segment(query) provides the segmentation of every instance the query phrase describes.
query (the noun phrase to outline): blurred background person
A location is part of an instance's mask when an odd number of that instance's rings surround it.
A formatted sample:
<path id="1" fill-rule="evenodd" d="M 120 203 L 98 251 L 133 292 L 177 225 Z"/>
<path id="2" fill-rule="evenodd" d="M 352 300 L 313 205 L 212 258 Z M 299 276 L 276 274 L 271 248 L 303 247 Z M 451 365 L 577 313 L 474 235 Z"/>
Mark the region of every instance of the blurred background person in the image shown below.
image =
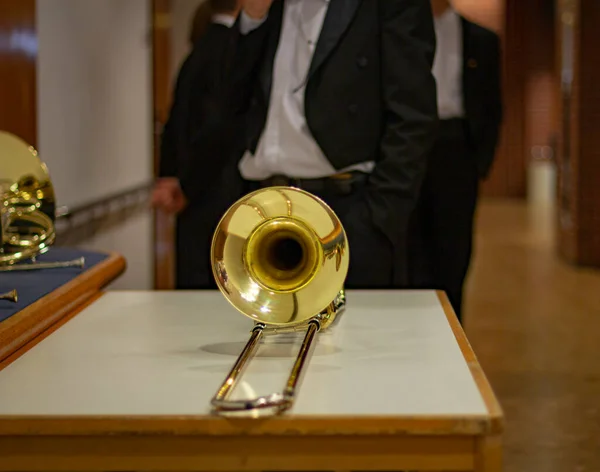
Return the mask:
<path id="1" fill-rule="evenodd" d="M 245 117 L 244 154 L 238 166 L 249 190 L 278 185 L 290 185 L 302 188 L 324 199 L 340 217 L 347 233 L 352 254 L 346 286 L 350 288 L 389 288 L 406 284 L 406 239 L 408 219 L 421 182 L 437 119 L 435 83 L 431 71 L 436 46 L 431 7 L 427 1 L 413 0 L 328 1 L 324 0 L 246 0 L 240 16 L 236 58 L 232 72 L 236 111 Z"/>
<path id="2" fill-rule="evenodd" d="M 488 176 L 495 156 L 502 119 L 500 39 L 497 34 L 473 23 L 458 14 L 448 0 L 431 0 L 435 21 L 437 47 L 433 70 L 436 79 L 438 95 L 439 135 L 428 161 L 427 169 L 417 206 L 412 218 L 409 254 L 411 258 L 411 285 L 421 288 L 436 288 L 445 290 L 458 317 L 462 320 L 462 295 L 472 253 L 474 220 L 480 180 Z"/>
<path id="3" fill-rule="evenodd" d="M 210 268 L 209 253 L 214 229 L 226 208 L 242 194 L 242 182 L 231 158 L 235 152 L 232 139 L 210 140 L 212 146 L 206 146 L 204 141 L 216 133 L 215 127 L 229 126 L 221 120 L 224 112 L 217 90 L 224 80 L 235 38 L 231 28 L 234 24 L 241 4 L 241 0 L 207 0 L 200 4 L 193 19 L 191 36 L 192 49 L 181 68 L 176 82 L 170 114 L 162 134 L 159 176 L 152 197 L 153 204 L 164 211 L 177 215 L 176 234 L 176 289 L 200 289 L 217 288 Z"/>

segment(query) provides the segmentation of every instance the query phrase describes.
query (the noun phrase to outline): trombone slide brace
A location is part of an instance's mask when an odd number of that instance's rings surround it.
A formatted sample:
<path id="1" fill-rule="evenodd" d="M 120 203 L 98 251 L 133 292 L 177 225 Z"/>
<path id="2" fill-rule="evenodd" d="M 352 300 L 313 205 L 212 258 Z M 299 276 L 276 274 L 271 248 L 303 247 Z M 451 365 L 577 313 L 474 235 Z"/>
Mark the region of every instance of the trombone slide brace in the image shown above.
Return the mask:
<path id="1" fill-rule="evenodd" d="M 250 399 L 231 400 L 227 398 L 236 385 L 237 381 L 242 375 L 248 362 L 255 352 L 260 340 L 265 332 L 265 325 L 259 323 L 253 330 L 250 338 L 237 360 L 222 386 L 211 402 L 215 410 L 219 412 L 236 412 L 252 410 L 273 408 L 280 412 L 289 409 L 294 402 L 296 386 L 299 382 L 302 369 L 309 357 L 315 336 L 320 329 L 319 320 L 315 319 L 308 322 L 305 335 L 297 357 L 284 388 L 282 392 Z"/>

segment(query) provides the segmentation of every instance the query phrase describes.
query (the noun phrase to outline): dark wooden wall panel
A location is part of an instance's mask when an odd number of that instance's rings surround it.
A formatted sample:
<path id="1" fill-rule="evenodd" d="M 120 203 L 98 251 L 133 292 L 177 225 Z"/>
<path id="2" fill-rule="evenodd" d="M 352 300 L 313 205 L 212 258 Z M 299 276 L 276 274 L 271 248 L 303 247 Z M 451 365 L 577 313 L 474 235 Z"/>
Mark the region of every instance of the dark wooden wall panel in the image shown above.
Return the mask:
<path id="1" fill-rule="evenodd" d="M 574 162 L 577 158 L 578 139 L 572 139 L 576 136 L 577 122 L 577 115 L 574 111 L 574 103 L 579 90 L 575 79 L 578 74 L 578 62 L 577 53 L 579 49 L 577 32 L 578 26 L 574 20 L 578 13 L 577 0 L 556 0 L 557 10 L 556 24 L 557 38 L 557 76 L 562 77 L 557 87 L 556 100 L 558 109 L 557 124 L 557 163 L 558 177 L 557 188 L 558 198 L 557 219 L 558 245 L 559 251 L 564 258 L 572 262 L 577 261 L 577 249 L 575 228 L 577 215 L 574 189 L 577 176 L 575 172 Z M 567 75 L 572 75 L 572 79 L 566 79 Z"/>
<path id="2" fill-rule="evenodd" d="M 481 191 L 483 196 L 490 197 L 524 197 L 526 192 L 525 151 L 525 115 L 527 60 L 526 39 L 528 17 L 526 13 L 526 4 L 521 0 L 506 0 L 504 7 L 504 24 L 500 32 L 502 39 L 502 62 L 503 76 L 502 80 L 504 107 L 504 118 L 501 141 L 492 171 L 488 179 L 483 183 Z"/>
<path id="3" fill-rule="evenodd" d="M 482 184 L 482 195 L 489 197 L 514 197 L 521 198 L 527 196 L 527 169 L 534 150 L 552 147 L 555 133 L 555 111 L 554 92 L 555 82 L 553 38 L 554 34 L 553 9 L 547 0 L 454 0 L 454 4 L 459 11 L 471 20 L 499 33 L 502 39 L 503 93 L 505 115 L 501 141 L 490 177 Z"/>
<path id="4" fill-rule="evenodd" d="M 528 0 L 528 4 L 530 20 L 528 24 L 527 41 L 527 57 L 528 71 L 526 81 L 525 151 L 526 165 L 528 160 L 532 158 L 553 158 L 553 152 L 549 152 L 550 148 L 554 149 L 557 130 L 556 121 L 556 105 L 554 91 L 556 87 L 557 79 L 555 67 L 555 10 L 552 5 L 552 1 L 544 0 Z"/>
<path id="5" fill-rule="evenodd" d="M 558 59 L 558 70 L 564 72 L 572 64 L 572 82 L 571 87 L 566 80 L 559 89 L 560 98 L 561 126 L 559 137 L 559 225 L 559 251 L 569 261 L 577 265 L 600 267 L 600 87 L 600 63 L 597 59 L 600 40 L 600 3 L 596 0 L 559 0 L 560 14 L 557 26 L 562 51 Z M 571 52 L 572 60 L 568 60 L 567 50 Z M 569 41 L 569 29 L 573 39 Z"/>
<path id="6" fill-rule="evenodd" d="M 0 130 L 8 131 L 17 135 L 33 146 L 37 146 L 36 87 L 36 75 L 37 41 L 35 23 L 35 0 L 0 0 Z"/>
<path id="7" fill-rule="evenodd" d="M 574 111 L 578 116 L 576 133 L 579 139 L 577 166 L 578 184 L 576 190 L 577 209 L 578 215 L 577 236 L 578 254 L 577 261 L 583 265 L 592 265 L 600 268 L 600 85 L 600 64 L 599 58 L 600 34 L 600 2 L 596 0 L 581 0 L 579 21 L 580 25 L 578 33 L 579 39 L 578 63 L 579 73 L 577 77 L 578 97 Z"/>

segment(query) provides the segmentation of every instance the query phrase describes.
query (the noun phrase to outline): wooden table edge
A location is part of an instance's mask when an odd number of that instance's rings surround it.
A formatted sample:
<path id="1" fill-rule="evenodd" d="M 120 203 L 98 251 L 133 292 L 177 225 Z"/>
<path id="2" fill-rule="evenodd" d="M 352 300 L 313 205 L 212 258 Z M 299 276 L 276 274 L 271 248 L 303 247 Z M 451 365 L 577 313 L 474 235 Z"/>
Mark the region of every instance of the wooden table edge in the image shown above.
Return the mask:
<path id="1" fill-rule="evenodd" d="M 504 414 L 500 404 L 484 372 L 470 343 L 467 338 L 462 326 L 457 317 L 445 292 L 437 289 L 436 293 L 458 344 L 488 411 L 489 415 L 489 434 L 500 434 L 504 428 Z"/>
<path id="2" fill-rule="evenodd" d="M 479 452 L 476 445 L 477 440 L 470 437 L 407 436 L 403 437 L 350 435 L 327 437 L 305 436 L 273 436 L 265 446 L 265 437 L 248 436 L 162 437 L 136 436 L 118 437 L 16 437 L 0 438 L 0 470 L 29 472 L 34 470 L 115 472 L 127 470 L 156 471 L 250 471 L 314 471 L 337 470 L 345 471 L 424 470 L 460 470 L 495 471 L 500 469 L 476 468 Z"/>
<path id="3" fill-rule="evenodd" d="M 457 417 L 453 416 L 323 416 L 284 416 L 261 419 L 257 418 L 230 418 L 199 414 L 195 416 L 190 415 L 180 416 L 74 416 L 0 416 L 0 437 L 13 436 L 166 436 L 265 436 L 273 435 L 284 436 L 329 436 L 333 435 L 396 436 L 484 436 L 488 434 L 489 419 L 486 415 Z"/>
<path id="4" fill-rule="evenodd" d="M 126 268 L 126 261 L 122 255 L 112 251 L 107 253 L 107 258 L 55 290 L 39 299 L 14 315 L 0 323 L 0 371 L 16 359 L 15 354 L 19 352 L 36 338 L 93 297 L 105 286 L 118 277 Z"/>

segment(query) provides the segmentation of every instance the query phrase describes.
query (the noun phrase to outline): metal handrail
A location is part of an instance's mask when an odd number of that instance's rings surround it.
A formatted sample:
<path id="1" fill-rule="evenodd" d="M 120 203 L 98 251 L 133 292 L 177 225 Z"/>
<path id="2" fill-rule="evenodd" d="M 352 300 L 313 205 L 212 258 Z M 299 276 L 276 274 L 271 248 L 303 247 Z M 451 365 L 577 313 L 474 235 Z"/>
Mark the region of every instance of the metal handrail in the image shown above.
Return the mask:
<path id="1" fill-rule="evenodd" d="M 129 198 L 136 195 L 150 191 L 154 184 L 152 183 L 147 183 L 118 192 L 88 203 L 74 207 L 70 207 L 63 205 L 57 208 L 55 213 L 56 219 L 69 218 L 75 215 L 91 211 L 96 208 L 106 205 L 113 202 Z"/>
<path id="2" fill-rule="evenodd" d="M 79 228 L 84 228 L 89 237 L 90 232 L 95 233 L 100 223 L 108 218 L 112 218 L 116 214 L 123 215 L 127 215 L 141 207 L 150 208 L 148 202 L 153 183 L 146 183 L 107 196 L 91 202 L 76 206 L 71 207 L 64 205 L 57 208 L 55 213 L 56 219 L 55 223 L 57 235 L 66 235 Z"/>

